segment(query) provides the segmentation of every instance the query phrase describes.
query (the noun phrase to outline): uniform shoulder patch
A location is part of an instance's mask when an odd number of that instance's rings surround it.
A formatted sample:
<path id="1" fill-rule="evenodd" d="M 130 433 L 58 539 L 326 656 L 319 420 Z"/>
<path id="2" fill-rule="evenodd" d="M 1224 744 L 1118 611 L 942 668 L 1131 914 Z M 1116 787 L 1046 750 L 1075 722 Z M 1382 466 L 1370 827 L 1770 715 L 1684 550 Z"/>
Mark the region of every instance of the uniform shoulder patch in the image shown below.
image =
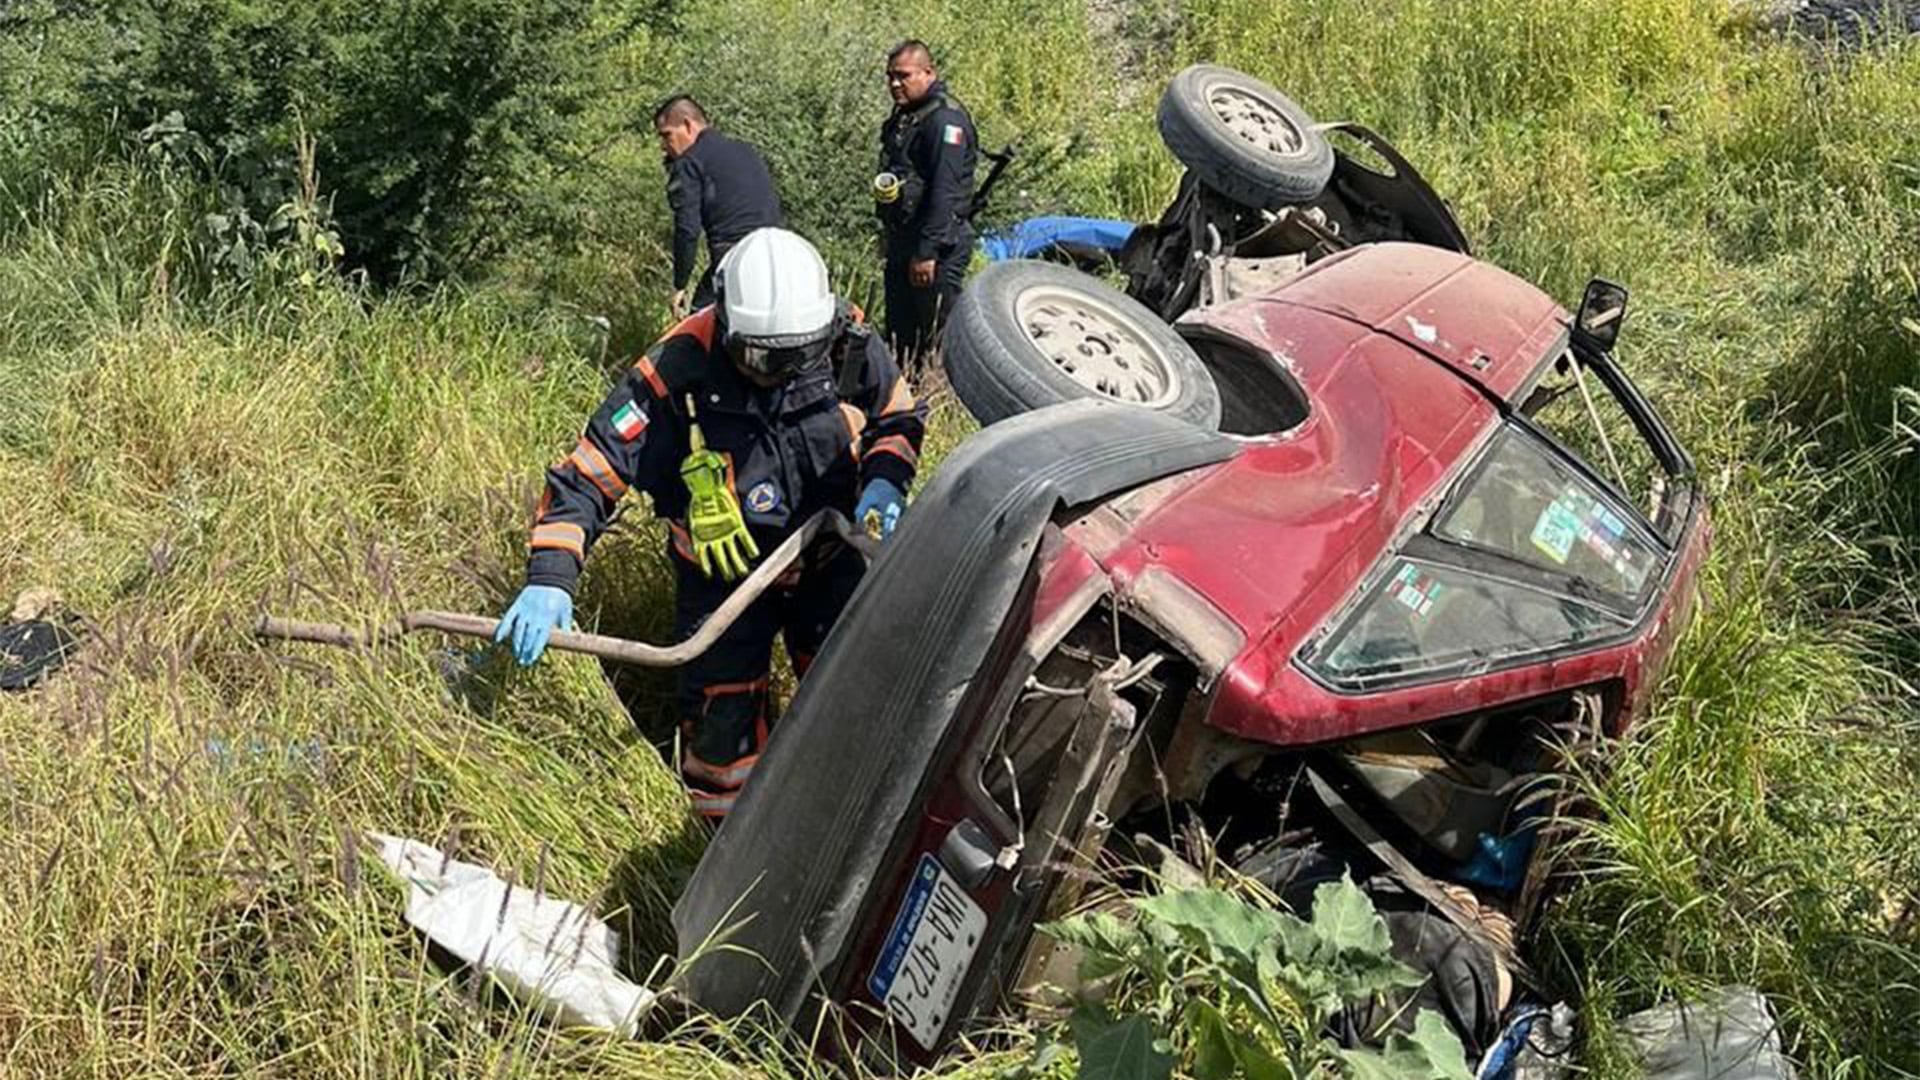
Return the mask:
<path id="1" fill-rule="evenodd" d="M 648 413 L 644 406 L 637 402 L 630 400 L 613 413 L 610 419 L 610 423 L 616 435 L 624 442 L 632 442 L 644 433 L 649 423 Z"/>
<path id="2" fill-rule="evenodd" d="M 942 141 L 948 145 L 965 145 L 967 140 L 965 130 L 958 124 L 948 124 L 943 127 Z"/>

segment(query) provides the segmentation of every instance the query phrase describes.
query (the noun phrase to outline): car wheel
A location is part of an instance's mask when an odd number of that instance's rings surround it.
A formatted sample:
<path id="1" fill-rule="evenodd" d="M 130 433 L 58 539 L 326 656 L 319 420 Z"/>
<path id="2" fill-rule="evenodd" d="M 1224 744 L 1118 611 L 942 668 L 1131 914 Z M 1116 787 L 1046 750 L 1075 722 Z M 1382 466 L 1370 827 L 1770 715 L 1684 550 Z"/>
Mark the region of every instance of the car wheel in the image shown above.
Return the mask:
<path id="1" fill-rule="evenodd" d="M 1254 209 L 1271 209 L 1312 200 L 1325 188 L 1334 167 L 1333 149 L 1304 110 L 1266 82 L 1217 65 L 1193 65 L 1178 73 L 1163 92 L 1156 119 L 1164 142 L 1177 159 L 1220 194 Z"/>
<path id="2" fill-rule="evenodd" d="M 1193 349 L 1147 308 L 1089 275 L 1051 263 L 1017 259 L 988 266 L 972 280 L 958 302 L 942 339 L 948 376 L 962 403 L 983 425 L 1053 404 L 1086 399 L 1107 400 L 1161 411 L 1210 430 L 1218 427 L 1222 407 L 1212 378 Z"/>

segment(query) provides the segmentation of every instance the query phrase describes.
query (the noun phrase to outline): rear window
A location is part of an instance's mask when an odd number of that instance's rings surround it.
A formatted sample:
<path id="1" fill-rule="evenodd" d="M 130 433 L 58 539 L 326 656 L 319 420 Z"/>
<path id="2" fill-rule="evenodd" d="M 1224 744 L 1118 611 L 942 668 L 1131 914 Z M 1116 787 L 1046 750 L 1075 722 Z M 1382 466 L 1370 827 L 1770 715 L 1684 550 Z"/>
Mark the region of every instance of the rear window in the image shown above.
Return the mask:
<path id="1" fill-rule="evenodd" d="M 1492 552 L 1553 573 L 1568 575 L 1629 605 L 1643 594 L 1663 556 L 1662 548 L 1632 513 L 1523 429 L 1509 427 L 1498 434 L 1486 454 L 1436 520 L 1431 532 L 1438 538 Z"/>
<path id="2" fill-rule="evenodd" d="M 1510 658 L 1612 636 L 1628 626 L 1627 618 L 1597 606 L 1461 568 L 1422 560 L 1400 558 L 1321 648 L 1304 657 L 1311 666 L 1337 683 L 1362 685 L 1414 676 L 1490 667 Z"/>
<path id="3" fill-rule="evenodd" d="M 1534 429 L 1513 421 L 1496 432 L 1421 535 L 1413 537 L 1377 571 L 1348 612 L 1323 637 L 1304 646 L 1298 659 L 1329 683 L 1357 690 L 1434 678 L 1468 675 L 1560 651 L 1601 643 L 1631 629 L 1672 552 L 1611 486 L 1573 461 Z"/>

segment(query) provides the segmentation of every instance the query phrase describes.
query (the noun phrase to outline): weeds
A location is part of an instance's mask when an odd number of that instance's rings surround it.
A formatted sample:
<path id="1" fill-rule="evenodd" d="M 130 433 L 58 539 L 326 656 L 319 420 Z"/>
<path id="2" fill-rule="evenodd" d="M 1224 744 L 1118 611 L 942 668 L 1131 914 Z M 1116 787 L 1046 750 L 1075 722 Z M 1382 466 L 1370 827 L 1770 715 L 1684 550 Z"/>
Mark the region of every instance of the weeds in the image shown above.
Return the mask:
<path id="1" fill-rule="evenodd" d="M 383 295 L 324 276 L 222 274 L 194 236 L 219 193 L 181 172 L 130 159 L 114 130 L 55 122 L 73 99 L 36 99 L 35 64 L 86 65 L 87 50 L 0 26 L 0 594 L 52 583 L 94 628 L 90 645 L 53 687 L 0 704 L 0 988 L 0 1072 L 8 1075 L 803 1076 L 825 1069 L 741 1026 L 698 1024 L 662 1042 L 615 1044 L 473 1005 L 462 984 L 437 977 L 349 838 L 369 826 L 435 840 L 599 907 L 646 959 L 669 950 L 668 908 L 703 841 L 669 771 L 589 664 L 556 656 L 529 675 L 480 658 L 477 696 L 450 696 L 423 642 L 363 654 L 264 650 L 245 631 L 261 609 L 366 622 L 411 605 L 497 611 L 515 586 L 532 482 L 663 316 L 661 175 L 644 131 L 565 144 L 572 165 L 522 177 L 492 275 L 427 293 Z M 1114 16 L 1110 5 L 827 5 L 767 0 L 689 0 L 644 26 L 673 29 L 673 51 L 639 33 L 618 57 L 632 98 L 691 88 L 731 127 L 768 145 L 791 208 L 855 289 L 870 252 L 863 188 L 884 96 L 876 76 L 885 45 L 910 33 L 932 41 L 988 142 L 1023 140 L 1004 215 L 1050 210 L 1153 216 L 1177 173 L 1152 132 L 1153 92 L 1180 62 L 1213 59 L 1266 76 L 1326 119 L 1352 116 L 1390 137 L 1454 203 L 1480 252 L 1571 302 L 1590 273 L 1624 280 L 1635 292 L 1622 360 L 1680 429 L 1714 488 L 1717 537 L 1702 607 L 1677 655 L 1657 714 L 1589 786 L 1606 815 L 1582 839 L 1588 874 L 1551 918 L 1548 951 L 1594 1023 L 1707 982 L 1752 981 L 1775 999 L 1808 1076 L 1862 1078 L 1920 1073 L 1920 817 L 1914 683 L 1920 680 L 1920 606 L 1913 585 L 1920 134 L 1905 118 L 1920 87 L 1920 48 L 1896 41 L 1845 58 L 1760 39 L 1711 0 L 1507 4 L 1203 1 Z M 651 527 L 609 536 L 586 580 L 579 610 L 607 630 L 663 638 L 666 571 Z M 657 685 L 628 694 L 644 723 L 664 712 Z M 945 447 L 966 430 L 949 410 L 936 435 Z M 992 1054 L 954 1067 L 979 1076 L 1007 1061 Z"/>
<path id="2" fill-rule="evenodd" d="M 1125 914 L 1100 910 L 1044 925 L 1041 932 L 1080 952 L 1078 1001 L 1067 1025 L 1083 1077 L 1168 1078 L 1177 1070 L 1198 1080 L 1227 1080 L 1235 1076 L 1307 1079 L 1336 1069 L 1344 1075 L 1385 1080 L 1470 1080 L 1460 1043 L 1441 1016 L 1424 1010 L 1413 1019 L 1411 1034 L 1391 1033 L 1382 1050 L 1340 1050 L 1324 1032 L 1343 1007 L 1421 983 L 1422 978 L 1392 958 L 1388 928 L 1361 887 L 1344 879 L 1317 887 L 1308 920 L 1274 909 L 1219 887 L 1175 889 L 1127 902 Z M 1059 1055 L 1058 1032 L 1043 1036 L 1026 1071 L 1030 1075 L 1046 1070 Z"/>

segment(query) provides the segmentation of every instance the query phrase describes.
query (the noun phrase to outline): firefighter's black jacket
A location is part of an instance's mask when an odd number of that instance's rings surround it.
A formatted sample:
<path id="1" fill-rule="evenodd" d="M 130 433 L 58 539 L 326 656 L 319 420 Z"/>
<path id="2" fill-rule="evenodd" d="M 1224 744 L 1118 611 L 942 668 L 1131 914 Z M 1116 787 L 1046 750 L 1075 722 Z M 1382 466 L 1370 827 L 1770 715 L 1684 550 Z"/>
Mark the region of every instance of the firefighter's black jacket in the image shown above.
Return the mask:
<path id="1" fill-rule="evenodd" d="M 863 325 L 857 312 L 844 307 L 831 355 L 773 389 L 756 387 L 739 374 L 720 340 L 716 307 L 705 308 L 680 323 L 631 367 L 591 418 L 572 453 L 549 469 L 530 544 L 528 583 L 572 590 L 585 560 L 621 497 L 632 488 L 649 495 L 655 514 L 667 521 L 676 553 L 693 560 L 684 523 L 690 497 L 678 471 L 690 448 L 687 402 L 692 397 L 706 445 L 728 460 L 729 480 L 760 550 L 766 553 L 820 509 L 832 508 L 851 516 L 860 491 L 871 479 L 884 478 L 907 491 L 915 474 L 927 414 L 884 344 Z"/>

